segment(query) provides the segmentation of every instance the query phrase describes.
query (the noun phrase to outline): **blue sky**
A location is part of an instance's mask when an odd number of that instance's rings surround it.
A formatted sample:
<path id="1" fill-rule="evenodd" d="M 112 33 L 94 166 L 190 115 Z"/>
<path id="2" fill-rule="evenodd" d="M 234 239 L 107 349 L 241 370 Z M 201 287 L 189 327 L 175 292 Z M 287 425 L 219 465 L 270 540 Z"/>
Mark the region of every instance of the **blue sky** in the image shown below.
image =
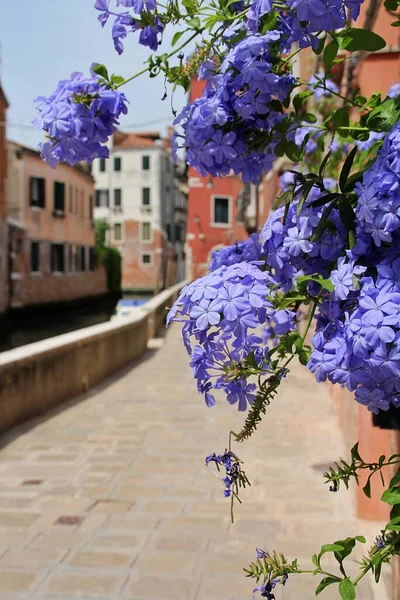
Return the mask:
<path id="1" fill-rule="evenodd" d="M 1 3 L 0 14 L 0 37 L 2 59 L 0 79 L 10 104 L 7 137 L 29 146 L 35 146 L 42 138 L 42 134 L 24 127 L 29 125 L 35 114 L 33 99 L 39 95 L 48 95 L 53 92 L 59 79 L 67 78 L 73 70 L 88 73 L 91 62 L 105 63 L 110 71 L 127 77 L 140 69 L 151 51 L 138 45 L 138 34 L 131 34 L 125 41 L 125 52 L 121 57 L 115 52 L 112 41 L 110 23 L 103 30 L 97 20 L 98 11 L 93 8 L 95 0 L 23 0 Z M 151 79 L 145 75 L 125 86 L 125 92 L 130 102 L 129 112 L 121 121 L 121 129 L 134 130 L 144 129 L 164 132 L 172 118 L 169 99 L 160 102 L 164 92 L 162 78 Z M 183 91 L 177 91 L 174 100 L 174 109 L 181 109 L 185 100 Z M 132 125 L 158 119 L 165 122 L 131 128 Z M 168 39 L 172 38 L 170 32 L 161 48 L 168 47 Z"/>

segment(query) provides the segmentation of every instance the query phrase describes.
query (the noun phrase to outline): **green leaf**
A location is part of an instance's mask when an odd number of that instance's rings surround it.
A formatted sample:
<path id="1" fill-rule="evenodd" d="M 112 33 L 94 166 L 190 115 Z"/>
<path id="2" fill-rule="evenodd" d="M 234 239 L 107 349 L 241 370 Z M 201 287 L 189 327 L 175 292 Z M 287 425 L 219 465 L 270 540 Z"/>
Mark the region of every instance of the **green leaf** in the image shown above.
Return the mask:
<path id="1" fill-rule="evenodd" d="M 356 154 L 358 149 L 356 145 L 350 152 L 347 157 L 343 165 L 339 178 L 339 186 L 341 191 L 344 192 L 346 186 L 347 180 L 351 170 L 354 160 Z"/>
<path id="2" fill-rule="evenodd" d="M 312 557 L 312 561 L 314 565 L 318 567 L 319 565 L 319 563 L 318 558 L 316 554 L 315 553 Z"/>
<path id="3" fill-rule="evenodd" d="M 396 473 L 391 480 L 389 485 L 392 487 L 400 483 L 400 467 L 399 467 Z"/>
<path id="4" fill-rule="evenodd" d="M 311 352 L 309 351 L 303 350 L 298 353 L 299 362 L 304 366 L 306 366 L 310 358 Z"/>
<path id="5" fill-rule="evenodd" d="M 319 40 L 319 44 L 317 48 L 312 50 L 315 52 L 314 53 L 318 55 L 323 51 L 326 39 L 327 36 L 325 35 L 324 37 Z"/>
<path id="6" fill-rule="evenodd" d="M 363 120 L 367 126 L 374 130 L 383 131 L 389 131 L 395 125 L 399 118 L 399 109 L 396 103 L 393 99 L 390 99 L 385 101 L 370 112 L 366 116 Z"/>
<path id="7" fill-rule="evenodd" d="M 319 555 L 318 554 L 319 559 L 325 554 L 329 552 L 333 552 L 340 551 L 344 550 L 343 546 L 335 543 L 336 544 L 327 544 L 322 546 Z"/>
<path id="8" fill-rule="evenodd" d="M 370 30 L 364 29 L 351 28 L 338 34 L 340 38 L 340 47 L 351 52 L 362 50 L 371 52 L 383 49 L 386 45 L 386 41 L 382 37 Z"/>
<path id="9" fill-rule="evenodd" d="M 370 474 L 368 478 L 366 483 L 363 488 L 362 488 L 365 495 L 369 498 L 371 498 L 371 480 L 372 474 Z"/>
<path id="10" fill-rule="evenodd" d="M 358 460 L 362 462 L 362 459 L 360 455 L 358 450 L 359 444 L 359 442 L 358 442 L 352 447 L 351 451 L 351 455 L 353 459 Z"/>
<path id="11" fill-rule="evenodd" d="M 199 17 L 195 16 L 188 20 L 187 22 L 190 26 L 191 28 L 195 29 L 199 29 L 201 24 Z"/>
<path id="12" fill-rule="evenodd" d="M 339 199 L 338 205 L 339 213 L 342 222 L 345 226 L 348 232 L 355 229 L 355 222 L 356 216 L 354 210 L 348 200 L 347 195 L 342 195 Z"/>
<path id="13" fill-rule="evenodd" d="M 172 39 L 171 45 L 174 46 L 179 40 L 184 33 L 184 31 L 179 31 L 175 33 Z"/>
<path id="14" fill-rule="evenodd" d="M 325 168 L 327 164 L 331 157 L 332 153 L 330 150 L 325 156 L 323 159 L 319 168 L 319 177 L 322 178 L 324 173 Z"/>
<path id="15" fill-rule="evenodd" d="M 107 81 L 109 81 L 109 77 L 107 69 L 104 64 L 95 64 L 97 65 L 93 66 L 93 71 L 101 77 Z"/>
<path id="16" fill-rule="evenodd" d="M 399 4 L 398 0 L 385 0 L 384 3 L 385 8 L 389 11 L 394 12 L 396 11 Z"/>
<path id="17" fill-rule="evenodd" d="M 390 505 L 395 505 L 400 504 L 400 486 L 398 487 L 391 487 L 383 493 L 383 494 L 381 498 L 382 501 L 387 503 Z"/>
<path id="18" fill-rule="evenodd" d="M 182 0 L 182 4 L 185 8 L 188 14 L 190 15 L 194 15 L 198 10 L 198 6 L 196 1 L 194 0 Z"/>
<path id="19" fill-rule="evenodd" d="M 255 359 L 254 351 L 252 351 L 245 357 L 244 361 L 251 367 L 258 369 L 258 367 L 257 363 Z"/>
<path id="20" fill-rule="evenodd" d="M 334 200 L 338 199 L 341 195 L 342 194 L 336 193 L 329 193 L 322 196 L 316 200 L 311 203 L 311 206 L 315 207 L 319 207 L 324 205 Z"/>
<path id="21" fill-rule="evenodd" d="M 375 582 L 378 583 L 379 583 L 381 571 L 382 566 L 382 562 L 378 562 L 375 567 L 374 570 L 374 574 Z"/>
<path id="22" fill-rule="evenodd" d="M 333 123 L 336 128 L 345 127 L 349 127 L 349 121 L 348 108 L 346 107 L 342 107 L 338 109 L 332 114 L 332 119 Z M 344 134 L 347 135 L 347 133 Z"/>
<path id="23" fill-rule="evenodd" d="M 325 210 L 321 217 L 316 229 L 312 237 L 312 241 L 318 241 L 322 235 L 325 230 L 331 213 L 336 204 L 336 201 L 332 201 Z"/>
<path id="24" fill-rule="evenodd" d="M 284 152 L 288 158 L 294 162 L 298 162 L 300 160 L 301 156 L 301 151 L 299 147 L 293 142 L 285 139 L 284 144 Z"/>
<path id="25" fill-rule="evenodd" d="M 297 94 L 293 99 L 293 105 L 296 112 L 297 113 L 300 109 L 306 102 L 309 97 L 313 95 L 313 91 L 305 91 Z"/>
<path id="26" fill-rule="evenodd" d="M 395 516 L 397 517 L 392 518 L 390 522 L 386 525 L 385 530 L 392 531 L 400 531 L 400 516 Z M 400 505 L 396 505 L 396 506 L 400 506 Z"/>
<path id="27" fill-rule="evenodd" d="M 308 123 L 316 123 L 317 119 L 317 117 L 315 114 L 311 113 L 306 113 L 302 115 L 302 120 Z"/>
<path id="28" fill-rule="evenodd" d="M 364 174 L 364 172 L 358 172 L 356 173 L 355 173 L 349 177 L 348 177 L 344 191 L 347 193 L 353 190 L 357 182 L 361 182 Z"/>
<path id="29" fill-rule="evenodd" d="M 339 587 L 339 592 L 343 600 L 353 600 L 356 598 L 356 594 L 355 587 L 349 578 L 345 578 L 340 582 Z"/>
<path id="30" fill-rule="evenodd" d="M 328 586 L 334 583 L 337 583 L 341 581 L 341 579 L 337 577 L 324 577 L 326 578 L 322 579 L 316 590 L 315 594 L 318 595 Z"/>
<path id="31" fill-rule="evenodd" d="M 335 39 L 330 42 L 329 42 L 325 48 L 323 55 L 325 66 L 326 71 L 329 71 L 333 63 L 333 62 L 337 55 L 339 49 L 339 45 L 337 41 Z"/>

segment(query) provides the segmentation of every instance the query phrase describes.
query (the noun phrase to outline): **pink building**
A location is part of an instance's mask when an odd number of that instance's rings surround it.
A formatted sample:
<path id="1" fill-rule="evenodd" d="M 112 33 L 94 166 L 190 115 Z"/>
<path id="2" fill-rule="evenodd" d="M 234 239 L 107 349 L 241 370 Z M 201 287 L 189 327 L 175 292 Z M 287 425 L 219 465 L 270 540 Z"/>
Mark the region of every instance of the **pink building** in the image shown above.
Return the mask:
<path id="1" fill-rule="evenodd" d="M 107 291 L 104 267 L 95 270 L 94 250 L 95 238 L 93 216 L 94 194 L 94 183 L 91 176 L 84 167 L 71 167 L 66 164 L 60 165 L 54 170 L 42 161 L 38 152 L 13 142 L 8 142 L 8 175 L 7 194 L 10 260 L 9 291 L 11 308 L 47 303 L 51 303 L 93 296 Z"/>

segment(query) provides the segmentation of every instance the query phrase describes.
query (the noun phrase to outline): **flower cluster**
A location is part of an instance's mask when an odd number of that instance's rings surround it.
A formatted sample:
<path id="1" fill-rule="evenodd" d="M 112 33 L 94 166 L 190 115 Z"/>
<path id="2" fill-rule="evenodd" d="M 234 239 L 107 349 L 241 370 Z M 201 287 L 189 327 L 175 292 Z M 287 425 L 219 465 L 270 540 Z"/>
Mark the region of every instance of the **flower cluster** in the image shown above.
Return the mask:
<path id="1" fill-rule="evenodd" d="M 400 406 L 400 269 L 400 201 L 398 193 L 400 181 L 399 169 L 400 153 L 400 124 L 397 124 L 385 138 L 376 162 L 364 175 L 362 183 L 357 186 L 358 200 L 355 211 L 357 218 L 357 243 L 338 263 L 337 269 L 332 272 L 333 293 L 321 306 L 317 321 L 317 330 L 313 340 L 314 349 L 309 364 L 318 381 L 329 380 L 346 386 L 350 391 L 354 391 L 356 399 L 372 411 L 387 410 L 391 404 Z"/>
<path id="2" fill-rule="evenodd" d="M 213 406 L 215 402 L 214 390 L 224 390 L 229 404 L 236 404 L 241 412 L 255 401 L 256 385 L 247 380 L 252 376 L 271 372 L 271 367 L 267 359 L 268 347 L 255 330 L 265 323 L 283 335 L 295 327 L 295 315 L 292 311 L 275 309 L 268 297 L 274 293 L 269 287 L 270 275 L 252 263 L 238 263 L 216 269 L 183 289 L 168 316 L 168 324 L 171 320 L 184 321 L 183 332 L 184 343 L 191 359 L 190 365 L 197 383 L 197 390 L 204 395 L 207 406 Z M 192 340 L 196 344 L 192 348 Z"/>
<path id="3" fill-rule="evenodd" d="M 363 0 L 315 0 L 311 2 L 307 0 L 288 0 L 287 4 L 289 9 L 281 13 L 279 17 L 290 34 L 290 43 L 298 42 L 301 49 L 310 46 L 314 49 L 319 48 L 320 40 L 316 34 L 323 31 L 329 31 L 342 28 L 346 22 L 346 10 L 350 11 L 349 18 L 355 21 L 358 17 Z M 274 0 L 251 0 L 250 9 L 247 14 L 247 28 L 253 32 L 258 31 L 263 16 L 274 9 Z"/>
<path id="4" fill-rule="evenodd" d="M 112 89 L 94 73 L 92 68 L 91 77 L 86 77 L 81 73 L 73 73 L 70 80 L 64 80 L 60 81 L 55 92 L 50 97 L 38 97 L 38 116 L 33 122 L 35 126 L 42 129 L 47 133 L 49 140 L 40 145 L 41 155 L 44 161 L 48 162 L 53 168 L 59 163 L 64 161 L 72 165 L 81 161 L 92 162 L 96 157 L 109 157 L 109 150 L 105 145 L 111 135 L 115 132 L 119 117 L 127 112 L 127 101 L 125 95 L 116 89 Z"/>
<path id="5" fill-rule="evenodd" d="M 112 29 L 112 35 L 115 48 L 118 54 L 122 54 L 124 49 L 122 40 L 131 32 L 140 31 L 139 42 L 141 45 L 146 46 L 155 51 L 161 42 L 161 38 L 164 28 L 163 24 L 158 16 L 155 12 L 157 7 L 155 0 L 116 0 L 117 7 L 122 6 L 132 10 L 133 14 L 126 10 L 121 13 L 117 13 L 110 9 L 111 0 L 96 0 L 94 7 L 100 12 L 98 19 L 103 28 L 108 21 L 110 17 L 114 17 Z"/>
<path id="6" fill-rule="evenodd" d="M 315 204 L 326 191 L 322 192 L 317 186 L 313 186 L 300 212 L 298 209 L 299 203 L 298 199 L 291 203 L 288 208 L 282 207 L 274 211 L 267 220 L 262 230 L 260 238 L 264 245 L 263 250 L 272 269 L 275 283 L 280 285 L 285 291 L 289 291 L 295 283 L 296 278 L 300 275 L 311 275 L 317 272 L 325 277 L 329 275 L 331 264 L 336 261 L 344 250 L 346 237 L 346 230 L 341 221 L 338 209 L 334 208 L 331 212 L 330 219 L 332 226 L 319 234 L 318 226 L 325 208 Z M 336 182 L 325 177 L 324 184 L 325 190 L 333 190 Z"/>
<path id="7" fill-rule="evenodd" d="M 278 135 L 272 135 L 275 126 L 288 117 L 273 108 L 272 100 L 284 101 L 295 85 L 295 79 L 286 68 L 280 59 L 280 54 L 288 48 L 285 36 L 280 31 L 271 31 L 263 35 L 249 35 L 231 48 L 217 71 L 208 79 L 203 95 L 185 108 L 175 122 L 183 131 L 175 134 L 175 152 L 177 147 L 186 147 L 186 161 L 204 175 L 221 176 L 228 175 L 231 170 L 241 175 L 244 181 L 258 183 L 262 173 L 270 169 L 275 158 L 274 149 L 279 140 Z M 180 144 L 180 139 L 184 140 L 184 145 Z"/>
<path id="8" fill-rule="evenodd" d="M 261 246 L 258 234 L 254 233 L 247 239 L 230 246 L 225 246 L 217 250 L 212 253 L 211 261 L 209 267 L 209 271 L 214 271 L 222 266 L 227 266 L 242 262 L 250 263 L 261 259 Z"/>

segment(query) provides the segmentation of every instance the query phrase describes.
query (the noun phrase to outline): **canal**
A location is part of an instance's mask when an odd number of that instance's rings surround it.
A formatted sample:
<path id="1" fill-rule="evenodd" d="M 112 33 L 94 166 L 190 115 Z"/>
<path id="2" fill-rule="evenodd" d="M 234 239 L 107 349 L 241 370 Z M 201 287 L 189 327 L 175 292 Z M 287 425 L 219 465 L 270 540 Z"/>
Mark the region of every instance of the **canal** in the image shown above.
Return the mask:
<path id="1" fill-rule="evenodd" d="M 2 352 L 59 335 L 108 321 L 114 313 L 118 301 L 116 297 L 115 299 L 99 302 L 93 301 L 83 306 L 76 307 L 66 304 L 65 307 L 52 310 L 48 315 L 43 313 L 27 315 L 10 314 L 8 325 L 0 335 L 0 352 Z M 124 294 L 122 299 L 137 300 L 141 305 L 151 298 L 151 294 L 145 295 L 136 295 Z"/>

